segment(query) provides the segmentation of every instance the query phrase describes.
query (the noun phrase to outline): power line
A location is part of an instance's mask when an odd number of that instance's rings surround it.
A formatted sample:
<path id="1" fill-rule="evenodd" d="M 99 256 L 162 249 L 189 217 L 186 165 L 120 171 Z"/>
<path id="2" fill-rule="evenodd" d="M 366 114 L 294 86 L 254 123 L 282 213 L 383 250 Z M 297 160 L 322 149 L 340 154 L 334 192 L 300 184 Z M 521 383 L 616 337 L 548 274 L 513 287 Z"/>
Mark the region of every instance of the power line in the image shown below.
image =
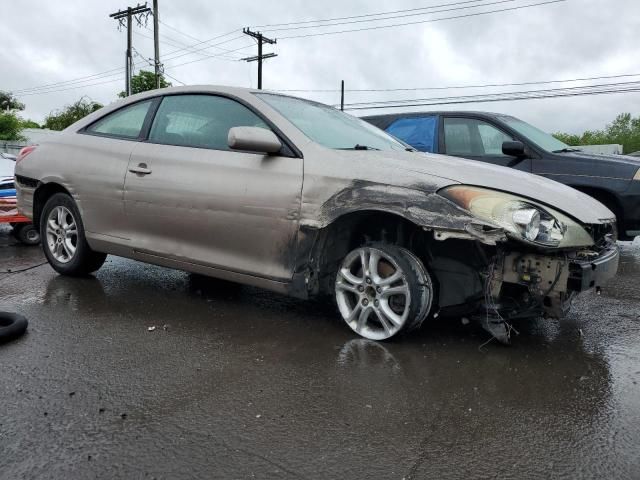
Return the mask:
<path id="1" fill-rule="evenodd" d="M 73 86 L 68 88 L 56 89 L 44 91 L 38 91 L 16 95 L 20 97 L 34 95 L 44 94 L 61 92 L 73 90 L 77 90 L 79 87 L 77 86 Z M 89 84 L 79 86 L 83 88 L 93 86 L 122 81 L 122 77 L 117 78 L 105 81 Z"/>
<path id="2" fill-rule="evenodd" d="M 604 76 L 587 77 L 568 79 L 538 81 L 511 83 L 477 84 L 469 85 L 447 86 L 425 87 L 365 89 L 345 89 L 344 92 L 361 93 L 392 92 L 409 91 L 435 91 L 440 90 L 463 89 L 486 88 L 515 86 L 541 85 L 545 84 L 564 83 L 621 78 L 638 77 L 640 73 L 624 74 Z M 278 92 L 305 93 L 334 93 L 341 92 L 341 89 L 282 89 L 284 90 L 274 90 Z"/>
<path id="3" fill-rule="evenodd" d="M 478 12 L 454 16 L 431 19 L 409 22 L 387 25 L 374 26 L 343 30 L 326 32 L 321 32 L 280 37 L 280 40 L 312 37 L 365 31 L 392 28 L 396 27 L 438 22 L 448 20 L 466 18 L 489 15 L 491 14 L 518 10 L 540 6 L 559 3 L 569 1 L 567 0 L 549 0 L 543 2 L 507 8 L 492 10 L 484 12 Z"/>
<path id="4" fill-rule="evenodd" d="M 210 58 L 215 58 L 218 56 L 216 55 L 211 55 L 211 56 L 204 58 L 199 58 L 194 60 L 188 61 L 182 63 L 171 65 L 165 65 L 165 67 L 173 68 L 185 65 L 202 61 L 207 60 Z M 255 46 L 252 44 L 250 45 L 245 45 L 232 50 L 230 50 L 230 52 L 234 52 L 248 48 L 253 47 Z"/>
<path id="5" fill-rule="evenodd" d="M 238 58 L 226 57 L 224 56 L 228 50 L 226 50 L 220 54 L 213 55 L 202 51 L 196 51 L 190 52 L 204 57 L 208 57 L 222 59 L 232 61 L 236 61 L 240 59 Z M 181 47 L 166 55 L 170 55 L 171 53 L 185 50 L 189 50 L 191 47 L 184 44 L 172 43 L 174 42 L 166 40 L 167 37 L 163 37 L 166 39 L 160 39 L 160 42 L 174 47 Z M 137 35 L 149 39 L 153 40 L 153 37 L 137 32 L 133 33 Z"/>
<path id="6" fill-rule="evenodd" d="M 184 42 L 168 36 L 164 34 L 159 35 L 164 38 L 163 42 L 175 47 L 180 47 L 179 51 L 192 48 L 192 45 L 188 44 Z M 222 51 L 224 53 L 226 53 L 230 50 L 220 47 L 212 47 L 210 48 L 215 48 Z M 205 53 L 197 53 L 203 56 L 208 54 Z M 194 39 L 201 43 L 203 40 Z M 152 31 L 147 26 L 146 28 L 147 30 Z M 163 26 L 167 26 L 162 22 L 158 22 L 163 24 Z"/>
<path id="7" fill-rule="evenodd" d="M 615 87 L 640 86 L 640 81 L 632 81 L 630 82 L 624 82 L 601 84 L 579 86 L 554 89 L 548 89 L 530 90 L 515 92 L 501 92 L 482 94 L 478 94 L 462 96 L 440 97 L 405 99 L 383 100 L 379 101 L 359 102 L 344 104 L 347 106 L 356 106 L 378 104 L 385 104 L 428 101 L 439 100 L 449 100 L 498 96 L 509 95 L 513 93 L 518 94 L 534 94 L 539 92 L 574 91 L 579 91 L 605 87 Z"/>
<path id="8" fill-rule="evenodd" d="M 276 27 L 292 25 L 297 25 L 313 23 L 330 22 L 351 19 L 360 18 L 389 15 L 408 12 L 413 12 L 449 6 L 481 2 L 486 0 L 466 0 L 468 1 L 457 2 L 418 8 L 406 9 L 391 11 L 376 13 L 356 15 L 341 17 L 336 17 L 328 19 L 301 21 L 274 24 L 258 25 L 254 25 L 253 28 L 261 28 Z"/>
<path id="9" fill-rule="evenodd" d="M 416 13 L 410 13 L 371 19 L 363 19 L 351 20 L 335 23 L 330 23 L 322 25 L 306 25 L 268 29 L 266 30 L 270 32 L 297 30 L 303 29 L 318 28 L 331 27 L 352 24 L 376 22 L 396 19 L 401 18 L 412 17 L 426 15 L 430 15 L 474 8 L 484 7 L 508 3 L 512 3 L 519 0 L 499 0 L 495 1 L 477 5 L 456 6 L 456 7 L 428 12 Z"/>
<path id="10" fill-rule="evenodd" d="M 640 92 L 640 82 L 624 82 L 626 83 L 594 85 L 579 87 L 512 92 L 454 97 L 437 97 L 429 99 L 414 99 L 376 102 L 351 104 L 345 106 L 345 110 L 361 110 L 416 107 L 459 104 L 496 102 L 535 99 L 569 97 L 636 92 Z"/>

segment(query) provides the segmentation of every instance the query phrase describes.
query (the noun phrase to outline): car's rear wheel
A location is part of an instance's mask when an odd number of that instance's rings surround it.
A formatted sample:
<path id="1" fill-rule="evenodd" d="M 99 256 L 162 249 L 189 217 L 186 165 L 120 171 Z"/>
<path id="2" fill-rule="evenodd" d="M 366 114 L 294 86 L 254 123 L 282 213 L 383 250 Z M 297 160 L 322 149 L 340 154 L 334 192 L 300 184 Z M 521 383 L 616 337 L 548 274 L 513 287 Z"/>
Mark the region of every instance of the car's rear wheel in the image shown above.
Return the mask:
<path id="1" fill-rule="evenodd" d="M 99 269 L 105 261 L 106 255 L 92 250 L 86 242 L 83 224 L 78 209 L 73 200 L 69 195 L 62 193 L 56 193 L 46 202 L 41 215 L 40 226 L 44 253 L 48 261 L 55 270 L 61 274 L 73 276 L 82 276 L 87 275 Z"/>
<path id="2" fill-rule="evenodd" d="M 347 254 L 338 269 L 335 284 L 335 297 L 342 318 L 354 331 L 363 337 L 372 340 L 383 340 L 419 327 L 430 312 L 433 299 L 433 284 L 429 275 L 421 261 L 408 250 L 394 245 L 379 243 L 360 247 Z"/>

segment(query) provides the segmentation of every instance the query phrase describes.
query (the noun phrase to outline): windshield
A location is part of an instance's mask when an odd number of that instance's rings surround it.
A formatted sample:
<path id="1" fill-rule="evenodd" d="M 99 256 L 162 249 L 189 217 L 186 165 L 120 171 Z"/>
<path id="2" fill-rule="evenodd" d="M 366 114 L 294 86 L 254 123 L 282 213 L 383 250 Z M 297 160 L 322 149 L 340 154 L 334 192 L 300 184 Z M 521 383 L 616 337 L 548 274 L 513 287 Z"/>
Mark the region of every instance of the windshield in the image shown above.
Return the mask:
<path id="1" fill-rule="evenodd" d="M 550 152 L 561 151 L 567 149 L 570 151 L 574 149 L 547 133 L 519 119 L 512 117 L 503 116 L 499 118 L 501 120 L 519 133 L 543 149 Z"/>
<path id="2" fill-rule="evenodd" d="M 364 121 L 323 104 L 297 98 L 274 94 L 259 93 L 258 96 L 281 114 L 313 141 L 325 147 L 333 149 L 364 150 L 405 150 L 410 147 L 398 141 L 384 132 Z"/>

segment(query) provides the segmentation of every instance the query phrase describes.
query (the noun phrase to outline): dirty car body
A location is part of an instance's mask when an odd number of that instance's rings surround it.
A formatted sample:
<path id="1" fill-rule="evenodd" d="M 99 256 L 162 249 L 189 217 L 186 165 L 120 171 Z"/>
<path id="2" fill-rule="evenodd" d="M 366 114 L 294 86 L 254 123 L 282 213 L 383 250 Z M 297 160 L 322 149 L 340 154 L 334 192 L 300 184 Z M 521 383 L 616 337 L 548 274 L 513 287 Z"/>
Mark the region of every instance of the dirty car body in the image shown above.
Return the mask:
<path id="1" fill-rule="evenodd" d="M 97 270 L 108 253 L 265 288 L 303 298 L 326 295 L 334 296 L 343 319 L 358 334 L 379 341 L 420 326 L 425 319 L 437 314 L 471 315 L 493 325 L 493 333 L 509 335 L 504 322 L 512 318 L 545 315 L 562 318 L 576 293 L 598 287 L 615 274 L 618 263 L 614 215 L 599 202 L 562 184 L 511 169 L 439 155 L 424 155 L 360 120 L 318 103 L 272 93 L 228 87 L 194 86 L 158 90 L 135 95 L 92 114 L 18 160 L 16 174 L 19 209 L 40 225 L 45 253 L 53 267 L 62 274 L 77 275 Z"/>

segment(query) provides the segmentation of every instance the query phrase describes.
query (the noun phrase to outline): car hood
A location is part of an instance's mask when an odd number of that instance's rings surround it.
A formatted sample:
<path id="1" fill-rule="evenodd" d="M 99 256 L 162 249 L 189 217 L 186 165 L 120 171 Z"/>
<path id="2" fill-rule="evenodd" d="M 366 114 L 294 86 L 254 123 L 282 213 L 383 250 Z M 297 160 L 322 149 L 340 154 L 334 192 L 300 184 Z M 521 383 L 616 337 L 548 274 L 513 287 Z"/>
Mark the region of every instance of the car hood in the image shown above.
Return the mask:
<path id="1" fill-rule="evenodd" d="M 564 153 L 558 153 L 554 154 L 561 157 L 575 159 L 583 159 L 588 161 L 592 161 L 612 163 L 618 165 L 625 165 L 640 168 L 640 158 L 627 155 L 622 155 L 602 154 L 583 152 L 568 152 Z"/>
<path id="2" fill-rule="evenodd" d="M 528 198 L 562 212 L 586 224 L 601 223 L 606 220 L 614 219 L 615 215 L 606 207 L 591 197 L 565 185 L 546 178 L 513 169 L 460 158 L 434 154 L 407 152 L 375 152 L 378 156 L 382 157 L 378 163 L 386 171 L 387 178 L 395 171 L 402 170 L 414 179 L 414 186 L 420 186 L 422 181 L 420 177 L 424 176 L 424 185 L 433 189 L 434 185 L 433 177 L 439 177 L 436 186 L 440 188 L 457 183 L 489 188 L 506 192 Z M 374 152 L 361 152 L 370 154 Z"/>
<path id="3" fill-rule="evenodd" d="M 582 152 L 555 153 L 555 173 L 562 173 L 570 175 L 580 174 L 592 176 L 605 176 L 611 178 L 616 178 L 626 180 L 631 180 L 640 168 L 640 158 L 622 155 L 597 154 Z"/>

